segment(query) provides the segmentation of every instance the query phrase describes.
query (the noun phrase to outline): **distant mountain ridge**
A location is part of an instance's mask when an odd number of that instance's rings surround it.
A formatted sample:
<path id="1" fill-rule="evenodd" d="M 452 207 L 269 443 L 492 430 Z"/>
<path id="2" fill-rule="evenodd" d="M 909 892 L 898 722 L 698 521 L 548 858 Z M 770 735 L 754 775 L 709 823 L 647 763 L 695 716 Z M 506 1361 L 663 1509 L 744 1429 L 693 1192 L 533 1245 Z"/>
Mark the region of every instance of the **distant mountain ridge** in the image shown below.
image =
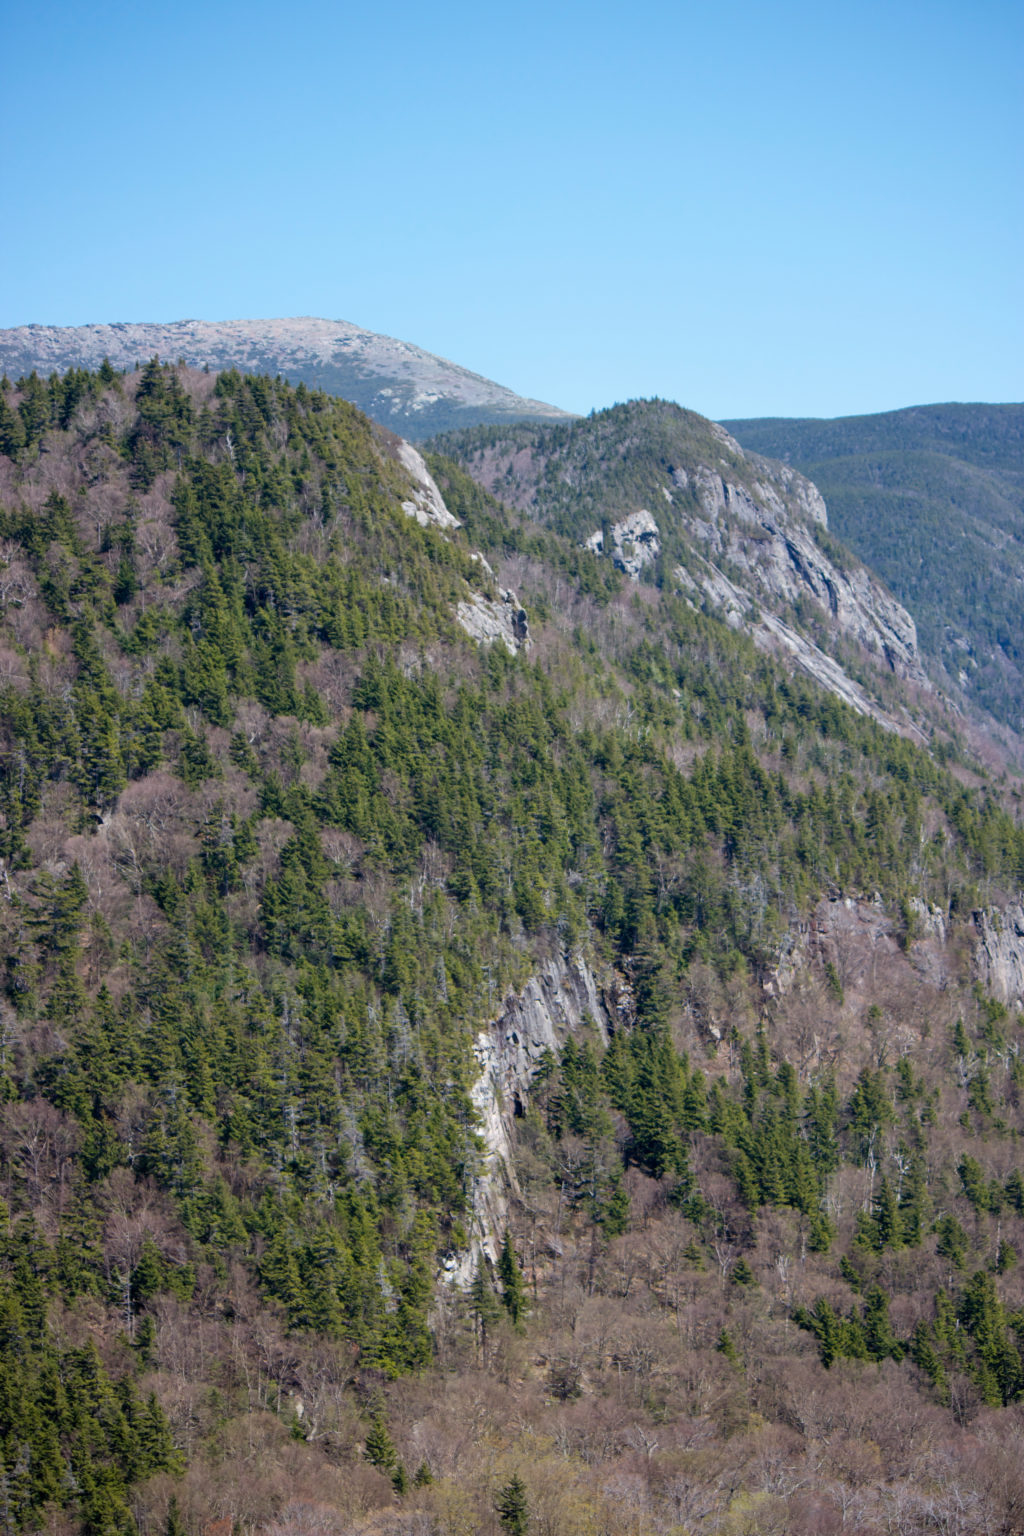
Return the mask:
<path id="1" fill-rule="evenodd" d="M 936 660 L 968 699 L 1019 732 L 1024 724 L 1024 404 L 949 403 L 833 420 L 797 419 L 732 420 L 722 423 L 746 449 L 782 459 L 810 477 L 826 497 L 833 530 L 887 581 L 917 618 L 922 652 Z"/>
<path id="2" fill-rule="evenodd" d="M 691 604 L 718 613 L 732 628 L 749 633 L 759 648 L 779 654 L 856 709 L 893 725 L 897 723 L 879 701 L 892 674 L 917 688 L 925 685 L 913 618 L 869 571 L 830 536 L 825 504 L 815 486 L 788 466 L 747 452 L 721 427 L 670 402 L 632 401 L 569 423 L 483 426 L 436 440 L 432 446 L 455 459 L 486 491 L 613 563 L 632 580 L 653 578 Z"/>
<path id="3" fill-rule="evenodd" d="M 759 418 L 721 422 L 734 435 L 747 436 L 753 449 L 755 437 L 761 445 L 753 450 L 778 456 L 790 454 L 822 460 L 868 452 L 931 450 L 969 462 L 1009 470 L 1024 471 L 1024 403 L 949 403 L 907 407 L 889 412 L 834 418 Z"/>
<path id="4" fill-rule="evenodd" d="M 35 371 L 44 376 L 74 368 L 96 369 L 106 355 L 117 369 L 132 368 L 157 356 L 166 361 L 182 360 L 195 367 L 275 375 L 345 398 L 407 439 L 420 440 L 439 432 L 483 423 L 531 419 L 552 421 L 569 419 L 569 413 L 537 400 L 521 397 L 503 386 L 407 342 L 369 331 L 345 321 L 305 317 L 222 321 L 185 320 L 168 323 L 118 323 L 65 327 L 30 325 L 0 331 L 0 370 L 13 380 Z"/>

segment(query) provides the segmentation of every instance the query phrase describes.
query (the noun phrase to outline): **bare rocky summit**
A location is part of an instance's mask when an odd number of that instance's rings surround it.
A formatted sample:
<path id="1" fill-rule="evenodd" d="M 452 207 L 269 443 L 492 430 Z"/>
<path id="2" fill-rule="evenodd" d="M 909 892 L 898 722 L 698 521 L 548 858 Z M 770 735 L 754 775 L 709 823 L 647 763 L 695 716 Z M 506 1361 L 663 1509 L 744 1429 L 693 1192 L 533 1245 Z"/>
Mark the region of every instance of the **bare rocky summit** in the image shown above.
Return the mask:
<path id="1" fill-rule="evenodd" d="M 74 368 L 96 369 L 106 356 L 116 369 L 130 369 L 157 356 L 166 361 L 183 360 L 194 367 L 276 375 L 345 398 L 404 437 L 419 441 L 435 433 L 487 422 L 568 420 L 568 413 L 539 401 L 522 397 L 492 381 L 407 342 L 369 331 L 345 321 L 305 317 L 222 321 L 185 320 L 169 323 L 118 323 L 65 327 L 31 325 L 0 331 L 0 370 L 13 380 L 34 371 L 44 376 Z"/>

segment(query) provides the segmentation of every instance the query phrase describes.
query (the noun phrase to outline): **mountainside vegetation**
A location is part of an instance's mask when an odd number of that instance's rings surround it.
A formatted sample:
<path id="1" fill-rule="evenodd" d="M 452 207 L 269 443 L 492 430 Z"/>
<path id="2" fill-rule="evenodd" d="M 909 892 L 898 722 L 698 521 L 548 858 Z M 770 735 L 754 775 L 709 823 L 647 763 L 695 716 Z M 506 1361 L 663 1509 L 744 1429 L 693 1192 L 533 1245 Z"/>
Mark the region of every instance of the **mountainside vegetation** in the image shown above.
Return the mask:
<path id="1" fill-rule="evenodd" d="M 857 709 L 889 723 L 918 730 L 930 717 L 927 680 L 919 662 L 914 619 L 829 529 L 825 505 L 817 488 L 800 474 L 779 463 L 746 452 L 721 426 L 665 400 L 634 400 L 568 423 L 489 425 L 442 436 L 432 446 L 455 460 L 485 489 L 541 524 L 608 559 L 630 577 L 652 583 L 751 636 L 760 649 L 779 654 Z M 945 730 L 949 713 L 941 704 L 933 723 Z"/>
<path id="2" fill-rule="evenodd" d="M 747 449 L 791 462 L 817 484 L 826 498 L 834 531 L 877 571 L 915 615 L 923 652 L 942 665 L 949 679 L 960 683 L 967 698 L 1019 733 L 1024 721 L 1024 597 L 1024 405 L 949 404 L 830 421 L 773 419 L 726 422 L 725 426 Z"/>
<path id="3" fill-rule="evenodd" d="M 751 483 L 751 465 L 731 448 L 723 431 L 710 421 L 668 401 L 630 401 L 584 419 L 557 423 L 490 424 L 439 437 L 434 444 L 437 450 L 473 464 L 508 504 L 532 510 L 561 533 L 582 542 L 597 527 L 635 506 L 660 507 L 666 486 L 699 510 L 697 488 L 690 484 L 685 467 L 702 459 L 728 466 L 732 475 Z"/>
<path id="4" fill-rule="evenodd" d="M 0 1511 L 7 1530 L 104 1535 L 618 1533 L 1020 1529 L 1024 1481 L 1015 1442 L 1024 1413 L 1024 1034 L 1015 1003 L 986 993 L 970 964 L 978 908 L 1011 904 L 1024 884 L 1024 839 L 1014 787 L 968 762 L 950 726 L 926 748 L 848 707 L 649 571 L 637 583 L 580 543 L 618 496 L 587 470 L 584 511 L 566 499 L 550 519 L 499 502 L 449 457 L 429 460 L 457 530 L 409 516 L 411 484 L 394 438 L 341 400 L 269 379 L 150 364 L 3 383 L 0 406 Z M 540 968 L 572 956 L 600 980 L 610 1029 L 595 1019 L 543 1057 L 520 1102 L 495 1105 L 515 1142 L 516 1182 L 489 1254 L 474 1201 L 485 1158 L 476 1042 Z M 477 645 L 459 625 L 459 602 L 514 587 L 529 619 L 529 645 Z"/>

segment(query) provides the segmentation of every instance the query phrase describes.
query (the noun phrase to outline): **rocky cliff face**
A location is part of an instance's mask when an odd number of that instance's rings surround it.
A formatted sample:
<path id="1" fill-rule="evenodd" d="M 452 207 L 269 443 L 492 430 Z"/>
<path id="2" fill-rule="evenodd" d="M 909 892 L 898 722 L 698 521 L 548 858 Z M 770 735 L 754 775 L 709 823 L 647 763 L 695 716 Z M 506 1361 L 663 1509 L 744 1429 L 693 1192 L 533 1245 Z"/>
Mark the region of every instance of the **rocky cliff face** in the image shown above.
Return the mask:
<path id="1" fill-rule="evenodd" d="M 500 641 L 512 655 L 530 645 L 528 617 L 515 592 L 497 587 L 497 597 L 474 591 L 457 604 L 455 616 L 461 627 L 478 643 L 489 644 Z M 424 527 L 433 526 L 449 533 L 462 525 L 449 510 L 422 456 L 411 443 L 387 435 L 394 455 L 409 475 L 412 487 L 410 497 L 402 502 L 402 509 Z M 494 572 L 483 555 L 478 552 L 472 558 L 492 585 L 496 587 Z"/>
<path id="2" fill-rule="evenodd" d="M 509 589 L 498 588 L 497 598 L 489 598 L 477 592 L 457 606 L 456 617 L 460 625 L 470 637 L 483 644 L 491 644 L 499 640 L 511 654 L 530 646 L 528 617 L 515 592 Z"/>
<path id="3" fill-rule="evenodd" d="M 474 1048 L 480 1072 L 471 1094 L 479 1116 L 483 1146 L 472 1194 L 472 1217 L 469 1249 L 451 1261 L 446 1273 L 453 1284 L 464 1286 L 471 1282 L 480 1254 L 495 1262 L 508 1216 L 510 1198 L 518 1192 L 510 1135 L 513 1120 L 523 1112 L 538 1065 L 547 1051 L 558 1053 L 569 1034 L 585 1027 L 594 1029 L 606 1044 L 609 1032 L 629 1018 L 629 1000 L 623 984 L 605 986 L 593 968 L 580 956 L 557 958 L 530 979 L 521 992 L 508 996 L 498 1017 L 477 1035 Z"/>
<path id="4" fill-rule="evenodd" d="M 915 898 L 903 917 L 886 909 L 879 897 L 847 895 L 822 900 L 807 919 L 794 924 L 781 944 L 777 966 L 763 981 L 766 1008 L 783 1002 L 790 1020 L 792 1042 L 805 1067 L 841 1068 L 851 1077 L 863 1062 L 893 1058 L 956 1017 L 956 980 L 963 977 L 966 940 L 974 972 L 985 991 L 1012 1007 L 1024 1008 L 1024 903 L 975 913 L 971 925 L 952 928 L 941 911 Z M 630 989 L 615 972 L 603 977 L 582 956 L 554 959 L 517 993 L 508 995 L 500 1012 L 475 1038 L 479 1074 L 471 1095 L 479 1117 L 482 1148 L 473 1186 L 469 1248 L 450 1260 L 445 1274 L 450 1283 L 463 1288 L 471 1283 L 481 1254 L 494 1263 L 519 1189 L 514 1160 L 512 1127 L 527 1105 L 538 1066 L 546 1052 L 559 1053 L 570 1033 L 592 1029 L 605 1044 L 611 1033 L 634 1022 Z M 712 1046 L 728 1034 L 729 1017 L 702 1010 L 692 987 L 689 1007 L 700 1035 Z M 873 1015 L 878 1021 L 865 1030 L 864 1019 Z"/>
<path id="5" fill-rule="evenodd" d="M 926 680 L 919 660 L 915 622 L 875 577 L 853 560 L 839 565 L 815 537 L 815 530 L 828 527 L 824 501 L 813 485 L 788 467 L 756 460 L 757 475 L 751 486 L 736 483 L 708 465 L 699 464 L 693 474 L 699 505 L 698 516 L 683 517 L 696 536 L 696 552 L 704 557 L 708 568 L 693 573 L 715 606 L 729 606 L 711 562 L 727 561 L 734 572 L 732 587 L 746 593 L 748 600 L 792 610 L 803 601 L 810 604 L 837 635 L 854 642 L 892 672 L 923 685 Z"/>
<path id="6" fill-rule="evenodd" d="M 607 550 L 603 530 L 596 530 L 586 542 L 586 548 L 597 554 L 609 554 L 617 568 L 634 580 L 638 581 L 644 568 L 656 560 L 661 550 L 659 528 L 652 514 L 647 509 L 641 509 L 611 526 Z"/>
<path id="7" fill-rule="evenodd" d="M 987 909 L 976 912 L 973 919 L 977 937 L 974 958 L 975 973 L 984 990 L 1008 1006 L 1017 1009 L 1024 1008 L 1024 904 L 1018 902 L 1004 909 Z"/>
<path id="8" fill-rule="evenodd" d="M 943 666 L 949 686 L 962 688 L 967 705 L 983 708 L 1018 732 L 1024 719 L 1024 666 L 1017 646 L 1000 644 L 997 636 L 1020 634 L 1024 605 L 1024 404 L 946 403 L 863 416 L 827 420 L 771 419 L 724 423 L 747 449 L 791 462 L 817 481 L 836 509 L 840 536 L 880 573 L 916 616 L 922 649 Z M 893 523 L 899 523 L 900 537 L 891 538 Z"/>
<path id="9" fill-rule="evenodd" d="M 409 442 L 402 440 L 397 445 L 397 457 L 411 476 L 413 487 L 411 498 L 402 503 L 403 509 L 423 526 L 433 525 L 445 529 L 454 529 L 462 526 L 449 510 L 421 455 Z"/>
<path id="10" fill-rule="evenodd" d="M 693 595 L 692 600 L 708 600 L 732 628 L 747 630 L 759 649 L 785 655 L 797 667 L 860 714 L 869 715 L 890 729 L 906 728 L 905 723 L 898 725 L 844 669 L 832 656 L 776 615 L 765 611 L 743 587 L 729 580 L 719 568 L 708 562 L 696 581 L 682 566 L 675 567 L 674 576 L 683 591 Z"/>
<path id="11" fill-rule="evenodd" d="M 734 628 L 748 630 L 761 648 L 772 650 L 859 710 L 894 726 L 862 681 L 851 678 L 842 653 L 857 653 L 857 661 L 927 688 L 912 617 L 868 570 L 830 538 L 825 501 L 811 482 L 788 466 L 745 453 L 721 426 L 661 401 L 639 401 L 556 427 L 525 424 L 454 434 L 436 444 L 442 452 L 451 453 L 485 489 L 520 510 L 573 536 L 596 556 L 609 559 L 633 580 L 675 581 L 691 602 L 716 609 Z"/>

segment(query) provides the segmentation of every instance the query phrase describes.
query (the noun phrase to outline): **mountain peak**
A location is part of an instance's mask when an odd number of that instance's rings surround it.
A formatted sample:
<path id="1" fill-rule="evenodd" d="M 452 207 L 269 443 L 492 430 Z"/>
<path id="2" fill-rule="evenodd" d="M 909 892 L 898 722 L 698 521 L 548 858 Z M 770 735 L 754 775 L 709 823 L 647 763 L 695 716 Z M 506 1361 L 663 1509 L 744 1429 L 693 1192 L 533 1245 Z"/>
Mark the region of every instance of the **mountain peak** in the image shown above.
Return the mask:
<path id="1" fill-rule="evenodd" d="M 314 316 L 216 321 L 187 319 L 171 322 L 113 322 L 64 327 L 35 324 L 0 331 L 0 369 L 13 379 L 35 371 L 43 375 L 75 368 L 97 368 L 105 356 L 118 369 L 129 369 L 157 355 L 168 360 L 182 359 L 193 367 L 272 374 L 341 396 L 406 437 L 419 441 L 435 433 L 476 424 L 528 419 L 554 421 L 570 419 L 569 414 L 552 405 L 518 395 L 503 386 L 406 341 L 369 331 L 347 321 Z"/>

